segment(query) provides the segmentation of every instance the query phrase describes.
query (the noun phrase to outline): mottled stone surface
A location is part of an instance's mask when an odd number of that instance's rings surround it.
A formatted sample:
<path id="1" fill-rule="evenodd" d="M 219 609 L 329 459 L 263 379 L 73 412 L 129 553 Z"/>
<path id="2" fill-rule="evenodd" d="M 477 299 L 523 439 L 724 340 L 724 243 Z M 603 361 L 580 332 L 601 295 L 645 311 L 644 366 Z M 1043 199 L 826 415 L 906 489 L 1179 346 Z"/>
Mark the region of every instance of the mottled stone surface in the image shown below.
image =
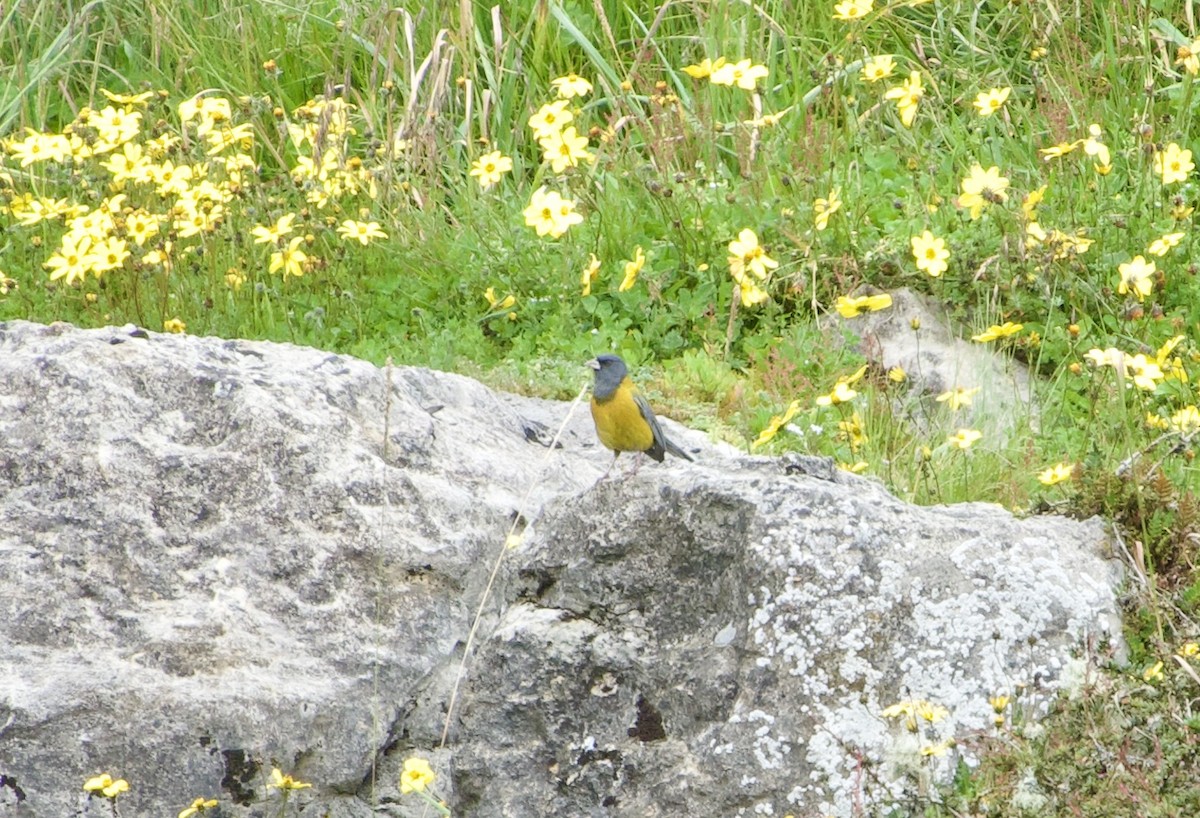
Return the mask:
<path id="1" fill-rule="evenodd" d="M 965 426 L 983 431 L 987 440 L 996 441 L 1009 437 L 1015 429 L 1037 424 L 1037 416 L 1031 400 L 1032 383 L 1027 368 L 1003 350 L 1004 343 L 978 343 L 962 337 L 962 328 L 956 325 L 936 299 L 903 288 L 892 292 L 893 305 L 886 310 L 862 314 L 852 319 L 836 319 L 836 326 L 859 337 L 861 350 L 875 365 L 887 371 L 900 366 L 908 376 L 906 398 L 897 407 L 897 411 L 930 429 L 946 427 L 950 431 Z M 955 389 L 971 391 L 970 402 L 952 413 L 935 397 Z"/>
<path id="2" fill-rule="evenodd" d="M 695 453 L 698 463 L 645 464 L 634 478 L 595 483 L 610 457 L 595 444 L 585 407 L 576 406 L 556 448 L 548 446 L 571 407 L 497 393 L 466 378 L 407 367 L 387 372 L 361 361 L 294 346 L 10 322 L 0 329 L 0 805 L 25 818 L 61 818 L 88 809 L 82 781 L 102 771 L 129 779 L 123 815 L 174 815 L 198 796 L 220 798 L 224 816 L 276 814 L 278 795 L 265 786 L 273 766 L 315 785 L 291 796 L 303 816 L 420 815 L 422 802 L 395 786 L 400 763 L 413 754 L 430 758 L 439 774 L 437 788 L 459 815 L 612 816 L 847 814 L 854 798 L 886 798 L 890 733 L 880 709 L 902 697 L 932 698 L 950 709 L 945 735 L 988 723 L 987 696 L 1022 682 L 1053 689 L 1083 638 L 1117 632 L 1113 569 L 1100 525 L 1046 517 L 1019 521 L 992 505 L 923 509 L 902 504 L 875 485 L 814 463 L 739 456 L 674 425 L 670 436 Z M 444 748 L 438 746 L 475 610 L 483 612 Z M 529 525 L 518 547 L 503 548 L 513 519 Z M 858 765 L 866 763 L 883 783 L 866 793 Z M 500 554 L 504 556 L 487 600 L 480 602 Z"/>

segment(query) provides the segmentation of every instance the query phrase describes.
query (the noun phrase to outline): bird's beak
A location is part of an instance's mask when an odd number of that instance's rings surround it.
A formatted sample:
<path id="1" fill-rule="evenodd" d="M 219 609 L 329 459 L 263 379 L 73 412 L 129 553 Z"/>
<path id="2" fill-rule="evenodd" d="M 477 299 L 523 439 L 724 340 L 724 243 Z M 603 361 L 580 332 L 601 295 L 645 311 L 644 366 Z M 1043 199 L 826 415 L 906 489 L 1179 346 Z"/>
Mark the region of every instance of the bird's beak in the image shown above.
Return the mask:
<path id="1" fill-rule="evenodd" d="M 598 359 L 590 359 L 585 365 L 590 368 L 597 371 L 602 367 Z"/>

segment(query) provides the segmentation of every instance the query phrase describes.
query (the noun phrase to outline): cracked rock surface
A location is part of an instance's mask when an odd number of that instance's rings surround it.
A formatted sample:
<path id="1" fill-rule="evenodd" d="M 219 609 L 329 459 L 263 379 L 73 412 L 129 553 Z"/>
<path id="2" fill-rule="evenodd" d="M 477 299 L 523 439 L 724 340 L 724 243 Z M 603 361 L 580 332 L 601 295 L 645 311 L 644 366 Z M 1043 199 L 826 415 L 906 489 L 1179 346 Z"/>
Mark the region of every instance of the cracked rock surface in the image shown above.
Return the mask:
<path id="1" fill-rule="evenodd" d="M 635 477 L 595 483 L 611 457 L 596 444 L 585 407 L 498 394 L 467 378 L 408 367 L 387 372 L 355 359 L 287 345 L 13 322 L 0 324 L 0 804 L 23 818 L 60 818 L 99 809 L 82 790 L 83 780 L 104 771 L 131 782 L 120 808 L 128 815 L 176 814 L 199 796 L 219 798 L 226 816 L 274 815 L 279 797 L 266 787 L 272 766 L 314 785 L 290 798 L 303 816 L 419 815 L 422 802 L 397 790 L 397 773 L 405 757 L 427 756 L 438 773 L 437 790 L 459 816 L 848 815 L 854 800 L 895 798 L 904 786 L 883 708 L 903 698 L 929 699 L 948 708 L 944 736 L 989 725 L 987 697 L 1023 683 L 1048 693 L 1068 680 L 1083 645 L 1120 639 L 1114 588 L 1119 578 L 1100 524 L 1045 517 L 1019 520 L 990 504 L 921 509 L 902 503 L 871 482 L 833 472 L 817 462 L 742 457 L 672 424 L 668 430 L 699 462 L 645 463 Z M 443 747 L 439 745 L 475 611 L 483 610 Z M 516 548 L 503 545 L 513 520 L 528 526 Z M 504 555 L 486 602 L 480 603 L 499 554 Z M 876 767 L 866 786 L 860 765 Z"/>

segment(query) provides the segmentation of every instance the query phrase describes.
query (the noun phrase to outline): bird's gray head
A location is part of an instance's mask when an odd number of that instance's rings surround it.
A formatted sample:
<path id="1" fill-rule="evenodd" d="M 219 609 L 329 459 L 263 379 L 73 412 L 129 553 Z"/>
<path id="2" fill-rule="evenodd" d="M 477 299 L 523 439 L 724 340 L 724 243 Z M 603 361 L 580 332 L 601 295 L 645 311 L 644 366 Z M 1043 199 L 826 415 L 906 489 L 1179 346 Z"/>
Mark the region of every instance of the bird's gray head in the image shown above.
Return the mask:
<path id="1" fill-rule="evenodd" d="M 603 354 L 588 362 L 587 365 L 594 370 L 594 382 L 593 393 L 596 398 L 603 400 L 611 396 L 616 390 L 628 373 L 626 365 L 620 357 L 612 354 Z"/>

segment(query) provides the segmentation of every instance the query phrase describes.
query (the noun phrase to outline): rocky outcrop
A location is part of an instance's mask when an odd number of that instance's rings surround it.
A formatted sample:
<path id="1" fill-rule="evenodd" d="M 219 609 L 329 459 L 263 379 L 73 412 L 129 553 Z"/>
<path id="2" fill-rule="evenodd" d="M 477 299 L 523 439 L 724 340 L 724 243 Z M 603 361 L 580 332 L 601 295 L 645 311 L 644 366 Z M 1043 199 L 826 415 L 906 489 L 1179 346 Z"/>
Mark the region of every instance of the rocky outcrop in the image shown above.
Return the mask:
<path id="1" fill-rule="evenodd" d="M 1012 438 L 1015 429 L 1037 425 L 1036 406 L 1031 402 L 1032 388 L 1028 369 L 1008 352 L 997 351 L 1003 344 L 970 342 L 962 337 L 962 329 L 951 322 L 944 307 L 934 298 L 903 288 L 890 292 L 894 303 L 883 311 L 865 313 L 849 320 L 831 318 L 830 322 L 859 337 L 858 350 L 884 372 L 898 367 L 906 372 L 904 399 L 896 406 L 896 414 L 914 420 L 924 431 L 945 428 L 949 431 L 966 426 L 980 430 L 990 442 Z M 952 412 L 936 396 L 957 390 L 970 394 L 969 402 Z"/>
<path id="2" fill-rule="evenodd" d="M 699 462 L 646 463 L 635 476 L 595 483 L 608 464 L 581 407 L 498 394 L 464 377 L 410 368 L 383 370 L 351 358 L 285 345 L 10 322 L 0 327 L 0 801 L 25 818 L 61 818 L 93 808 L 81 784 L 102 771 L 128 779 L 124 815 L 174 815 L 200 796 L 220 799 L 223 816 L 262 815 L 278 806 L 266 784 L 274 766 L 314 785 L 289 800 L 304 815 L 421 814 L 421 801 L 397 791 L 398 767 L 413 754 L 432 760 L 438 792 L 459 815 L 587 816 L 848 814 L 852 804 L 902 795 L 905 779 L 882 708 L 901 699 L 932 699 L 950 711 L 936 729 L 945 736 L 989 725 L 987 697 L 1021 683 L 1052 691 L 1079 646 L 1119 634 L 1103 527 L 1056 518 L 1015 519 L 995 506 L 914 509 L 873 484 L 810 461 L 745 457 L 719 449 L 675 425 L 669 431 Z"/>

